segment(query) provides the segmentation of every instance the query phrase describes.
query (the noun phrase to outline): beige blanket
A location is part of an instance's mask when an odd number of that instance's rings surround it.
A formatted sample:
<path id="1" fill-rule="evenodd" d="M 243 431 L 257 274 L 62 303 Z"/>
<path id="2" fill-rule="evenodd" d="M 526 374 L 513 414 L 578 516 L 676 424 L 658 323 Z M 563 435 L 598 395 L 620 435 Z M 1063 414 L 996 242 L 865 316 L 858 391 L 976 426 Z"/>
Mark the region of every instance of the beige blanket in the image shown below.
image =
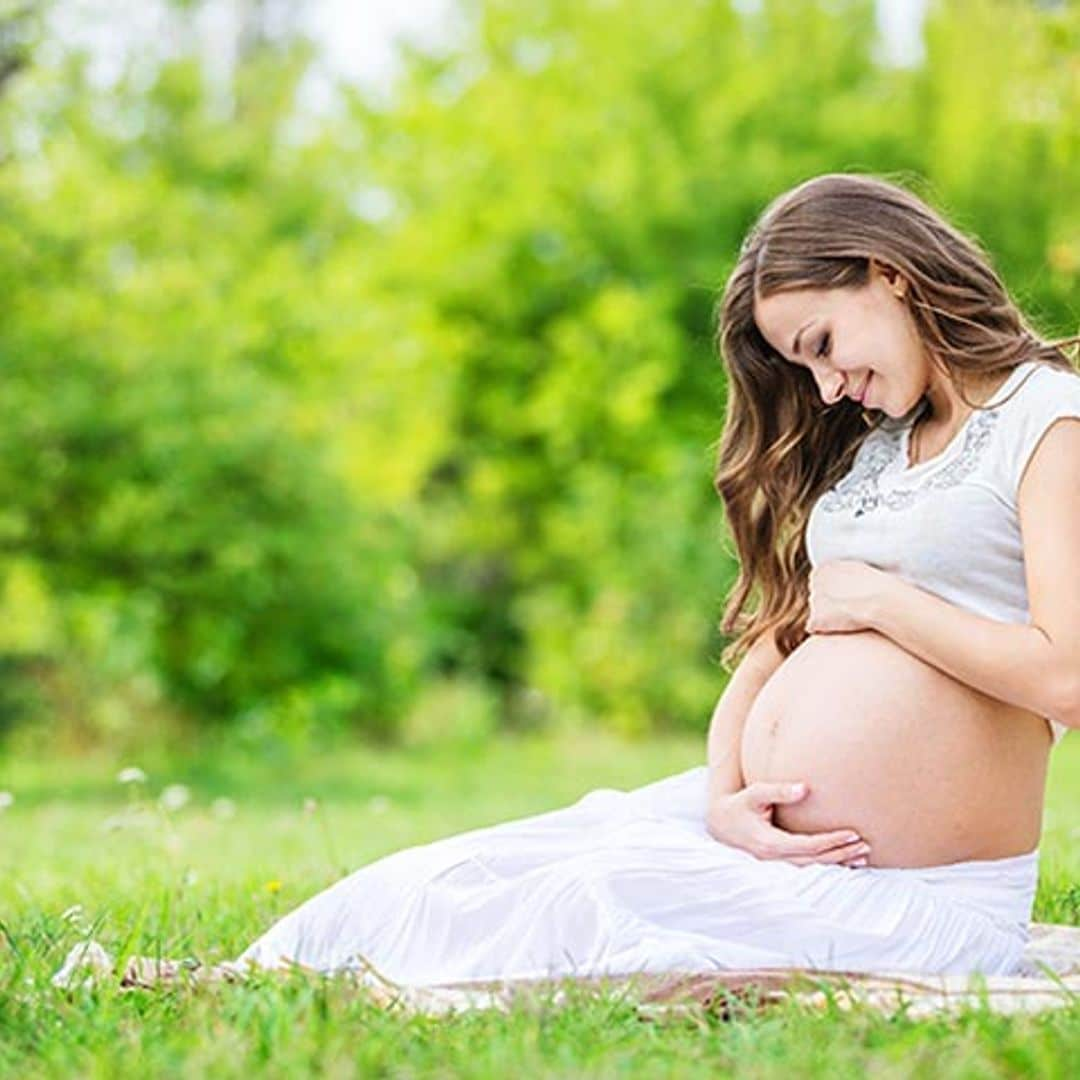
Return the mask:
<path id="1" fill-rule="evenodd" d="M 365 989 L 386 1007 L 433 1014 L 480 1008 L 507 1010 L 517 1002 L 562 1004 L 584 991 L 616 991 L 634 1002 L 641 1017 L 655 1020 L 708 1009 L 727 1016 L 740 1009 L 754 1009 L 792 998 L 811 1005 L 825 1005 L 830 999 L 845 1008 L 863 1004 L 889 1014 L 903 1010 L 909 1017 L 936 1014 L 981 1004 L 997 1012 L 1033 1012 L 1068 1004 L 1080 996 L 1080 927 L 1033 923 L 1020 974 L 1009 976 L 912 975 L 883 972 L 874 975 L 789 969 L 729 970 L 712 973 L 677 973 L 455 983 L 419 988 L 398 985 L 370 965 L 362 979 Z M 197 961 L 131 957 L 122 965 L 121 986 L 132 989 L 191 984 L 244 981 L 250 973 L 231 962 L 207 967 Z M 116 973 L 116 963 L 98 943 L 89 940 L 73 947 L 53 983 L 63 987 Z"/>

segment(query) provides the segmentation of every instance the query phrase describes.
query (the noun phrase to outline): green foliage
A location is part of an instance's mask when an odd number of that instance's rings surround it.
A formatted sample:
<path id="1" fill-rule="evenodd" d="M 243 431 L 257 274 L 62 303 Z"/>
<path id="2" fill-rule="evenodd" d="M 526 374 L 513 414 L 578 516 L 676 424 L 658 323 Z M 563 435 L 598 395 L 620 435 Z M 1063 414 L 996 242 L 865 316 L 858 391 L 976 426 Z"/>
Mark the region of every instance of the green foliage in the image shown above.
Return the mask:
<path id="1" fill-rule="evenodd" d="M 80 629 L 85 618 L 110 621 L 131 659 L 128 675 L 151 672 L 173 702 L 204 717 L 282 726 L 353 721 L 385 731 L 414 668 L 408 655 L 387 655 L 396 634 L 413 629 L 415 617 L 390 588 L 404 547 L 398 522 L 345 488 L 328 463 L 329 449 L 320 432 L 306 429 L 296 387 L 308 334 L 288 305 L 276 313 L 277 293 L 302 292 L 304 262 L 287 219 L 300 195 L 316 205 L 317 193 L 276 172 L 268 158 L 269 134 L 249 115 L 247 146 L 231 145 L 220 125 L 204 133 L 195 68 L 185 62 L 164 69 L 143 103 L 146 135 L 120 140 L 94 128 L 72 103 L 45 153 L 0 175 L 0 266 L 5 267 L 4 372 L 0 538 L 10 566 L 33 566 L 59 610 L 52 648 L 94 666 L 108 661 Z M 279 269 L 272 288 L 252 285 L 270 266 Z M 27 183 L 31 164 L 39 183 Z"/>
<path id="2" fill-rule="evenodd" d="M 153 710 L 293 734 L 346 723 L 389 734 L 410 714 L 431 714 L 423 686 L 480 686 L 508 725 L 599 723 L 623 731 L 684 727 L 699 731 L 723 681 L 715 625 L 733 571 L 710 475 L 725 391 L 710 339 L 712 307 L 749 220 L 779 190 L 822 170 L 873 170 L 909 180 L 984 242 L 1036 321 L 1050 334 L 1072 333 L 1080 298 L 1079 94 L 1074 67 L 1080 12 L 1012 2 L 939 3 L 930 15 L 926 63 L 909 71 L 877 62 L 872 1 L 663 4 L 657 0 L 470 0 L 468 35 L 434 55 L 412 49 L 388 103 L 342 87 L 337 111 L 305 118 L 295 102 L 315 56 L 301 39 L 246 50 L 224 84 L 207 77 L 195 49 L 155 68 L 134 61 L 114 87 L 98 88 L 81 57 L 39 47 L 0 101 L 0 572 L 7 576 L 0 646 L 12 658 L 0 678 L 45 686 L 51 710 L 87 717 L 90 728 L 131 727 Z M 15 716 L 31 697 L 0 694 L 0 716 Z"/>

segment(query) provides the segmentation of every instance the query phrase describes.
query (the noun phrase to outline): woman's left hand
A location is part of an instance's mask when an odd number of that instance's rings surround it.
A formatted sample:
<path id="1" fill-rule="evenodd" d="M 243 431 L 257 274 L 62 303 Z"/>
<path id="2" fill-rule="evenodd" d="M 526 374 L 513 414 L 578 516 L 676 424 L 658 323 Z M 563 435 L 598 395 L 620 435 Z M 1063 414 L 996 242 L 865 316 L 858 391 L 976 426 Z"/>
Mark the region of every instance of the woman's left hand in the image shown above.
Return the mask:
<path id="1" fill-rule="evenodd" d="M 884 589 L 894 580 L 889 573 L 864 562 L 853 560 L 834 560 L 820 564 L 811 570 L 809 581 L 809 615 L 806 626 L 807 633 L 850 632 L 874 628 L 874 616 Z"/>

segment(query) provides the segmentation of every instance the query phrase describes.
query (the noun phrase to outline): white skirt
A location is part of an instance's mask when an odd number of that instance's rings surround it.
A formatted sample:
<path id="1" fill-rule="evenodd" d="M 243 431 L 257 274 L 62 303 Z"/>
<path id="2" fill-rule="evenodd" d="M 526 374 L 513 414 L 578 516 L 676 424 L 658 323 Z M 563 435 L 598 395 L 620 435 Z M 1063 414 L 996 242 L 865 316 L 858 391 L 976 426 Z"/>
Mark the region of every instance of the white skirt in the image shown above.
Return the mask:
<path id="1" fill-rule="evenodd" d="M 294 962 L 323 972 L 364 970 L 361 956 L 398 984 L 416 986 L 487 979 L 783 967 L 855 971 L 1007 974 L 1016 970 L 1023 950 L 1037 882 L 1037 851 L 1014 857 L 927 868 L 860 868 L 763 860 L 713 839 L 704 828 L 707 767 L 698 766 L 630 791 L 596 788 L 568 807 L 467 832 L 394 852 L 359 868 L 284 916 L 241 954 L 237 961 L 273 969 Z"/>

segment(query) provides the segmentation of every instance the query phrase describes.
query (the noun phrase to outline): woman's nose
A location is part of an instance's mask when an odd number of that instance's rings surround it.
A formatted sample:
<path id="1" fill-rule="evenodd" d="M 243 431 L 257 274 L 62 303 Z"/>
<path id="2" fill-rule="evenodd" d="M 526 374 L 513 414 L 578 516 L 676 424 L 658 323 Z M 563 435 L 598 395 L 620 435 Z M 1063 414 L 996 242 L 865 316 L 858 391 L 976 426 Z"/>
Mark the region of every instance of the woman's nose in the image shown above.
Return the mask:
<path id="1" fill-rule="evenodd" d="M 844 381 L 843 376 L 838 373 L 833 373 L 825 377 L 825 388 L 821 394 L 826 405 L 832 405 L 842 397 L 844 393 Z"/>

